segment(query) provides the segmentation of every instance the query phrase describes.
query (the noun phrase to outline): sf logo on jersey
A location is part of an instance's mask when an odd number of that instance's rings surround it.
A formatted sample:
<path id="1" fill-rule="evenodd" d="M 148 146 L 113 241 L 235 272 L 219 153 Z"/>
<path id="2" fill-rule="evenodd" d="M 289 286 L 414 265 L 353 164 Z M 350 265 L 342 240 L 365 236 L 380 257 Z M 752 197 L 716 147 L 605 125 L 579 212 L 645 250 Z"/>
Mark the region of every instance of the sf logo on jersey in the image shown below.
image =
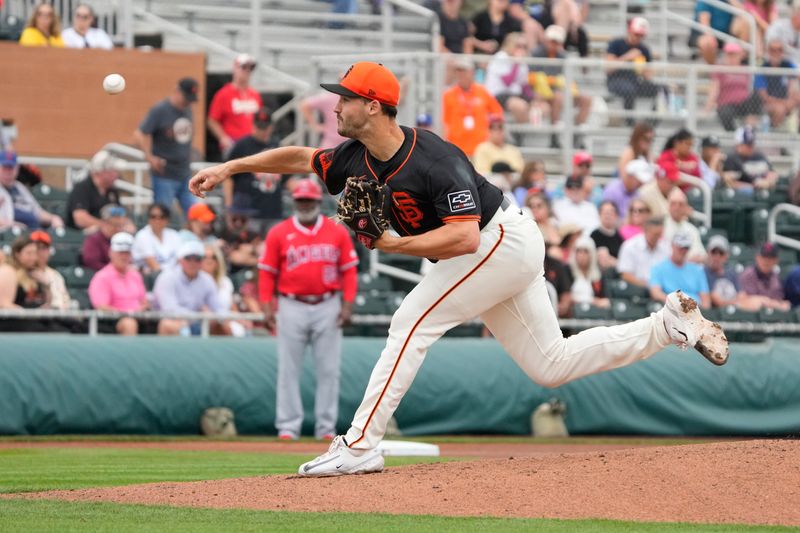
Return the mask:
<path id="1" fill-rule="evenodd" d="M 395 211 L 400 219 L 407 224 L 414 228 L 418 228 L 422 225 L 420 223 L 423 217 L 423 213 L 417 206 L 416 200 L 407 193 L 400 191 L 392 192 L 392 199 L 396 208 Z"/>

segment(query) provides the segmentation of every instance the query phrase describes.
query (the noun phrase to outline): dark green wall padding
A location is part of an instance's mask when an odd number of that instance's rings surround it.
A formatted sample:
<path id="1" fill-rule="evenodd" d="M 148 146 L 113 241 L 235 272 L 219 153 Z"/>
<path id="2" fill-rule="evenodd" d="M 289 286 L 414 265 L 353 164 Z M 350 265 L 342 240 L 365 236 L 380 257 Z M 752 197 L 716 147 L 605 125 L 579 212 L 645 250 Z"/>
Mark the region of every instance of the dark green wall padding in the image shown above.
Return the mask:
<path id="1" fill-rule="evenodd" d="M 554 390 L 533 384 L 493 340 L 469 339 L 442 339 L 432 347 L 414 383 L 395 415 L 405 435 L 473 433 L 530 434 L 530 415 L 537 405 L 555 396 L 567 403 L 567 428 L 574 434 L 732 435 L 784 435 L 800 433 L 800 351 L 792 340 L 775 340 L 760 344 L 734 344 L 728 365 L 716 368 L 697 354 L 671 348 L 632 366 L 578 380 Z M 276 365 L 276 345 L 273 339 L 197 339 L 142 337 L 137 338 L 56 336 L 4 335 L 0 337 L 0 434 L 197 434 L 203 409 L 213 406 L 227 406 L 233 410 L 240 434 L 274 434 Z M 373 366 L 383 345 L 381 339 L 345 338 L 340 399 L 339 431 L 344 432 L 361 398 Z M 307 414 L 303 432 L 312 433 L 314 377 L 309 356 L 301 387 Z"/>

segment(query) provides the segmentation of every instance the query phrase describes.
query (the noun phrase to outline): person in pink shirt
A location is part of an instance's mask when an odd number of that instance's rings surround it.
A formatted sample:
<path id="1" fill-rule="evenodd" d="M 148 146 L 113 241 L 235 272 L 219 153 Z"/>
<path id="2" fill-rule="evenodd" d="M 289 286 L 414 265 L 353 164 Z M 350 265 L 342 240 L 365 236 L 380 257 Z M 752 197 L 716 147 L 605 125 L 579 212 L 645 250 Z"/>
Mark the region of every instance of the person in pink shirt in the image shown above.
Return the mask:
<path id="1" fill-rule="evenodd" d="M 320 135 L 318 146 L 323 149 L 336 147 L 347 139 L 339 135 L 337 119 L 334 109 L 338 102 L 339 96 L 333 93 L 323 91 L 317 94 L 307 97 L 302 102 L 300 108 L 304 118 L 310 129 L 312 131 Z"/>
<path id="2" fill-rule="evenodd" d="M 134 312 L 141 311 L 147 308 L 146 291 L 142 276 L 132 265 L 131 253 L 134 242 L 133 236 L 127 233 L 119 232 L 112 237 L 110 247 L 110 263 L 95 273 L 91 280 L 88 291 L 90 300 L 95 310 Z M 103 328 L 108 332 L 116 332 L 122 335 L 136 335 L 139 331 L 139 324 L 137 320 L 131 317 L 122 317 L 113 324 L 113 328 L 109 327 Z"/>
<path id="3" fill-rule="evenodd" d="M 260 94 L 250 86 L 250 77 L 257 64 L 254 58 L 246 54 L 241 54 L 235 58 L 233 68 L 232 81 L 224 85 L 214 96 L 209 108 L 207 124 L 209 129 L 218 140 L 221 152 L 224 157 L 236 141 L 252 133 L 253 129 L 253 118 L 263 105 Z"/>

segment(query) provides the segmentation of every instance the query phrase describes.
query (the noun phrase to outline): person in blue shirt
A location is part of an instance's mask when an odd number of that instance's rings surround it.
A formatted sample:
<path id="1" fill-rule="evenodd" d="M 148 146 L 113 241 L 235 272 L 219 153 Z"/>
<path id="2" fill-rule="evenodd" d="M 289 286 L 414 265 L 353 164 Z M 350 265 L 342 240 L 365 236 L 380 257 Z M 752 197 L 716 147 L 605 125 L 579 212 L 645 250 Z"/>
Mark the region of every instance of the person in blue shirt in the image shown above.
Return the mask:
<path id="1" fill-rule="evenodd" d="M 800 265 L 797 265 L 789 274 L 784 283 L 784 291 L 786 299 L 790 302 L 793 309 L 800 306 Z"/>
<path id="2" fill-rule="evenodd" d="M 781 74 L 773 74 L 771 75 L 756 75 L 754 82 L 754 89 L 760 96 L 768 114 L 773 128 L 781 126 L 786 118 L 794 109 L 800 105 L 796 76 Z M 763 66 L 770 68 L 781 68 L 792 69 L 796 68 L 794 63 L 785 58 L 784 43 L 778 39 L 774 39 L 767 43 L 767 51 Z"/>
<path id="3" fill-rule="evenodd" d="M 695 12 L 695 21 L 714 30 L 729 34 L 733 20 L 733 14 L 702 0 L 696 1 Z M 724 46 L 723 41 L 710 32 L 706 33 L 693 29 L 690 34 L 688 45 L 693 48 L 697 48 L 705 62 L 709 64 L 716 64 L 718 50 Z M 723 3 L 730 4 L 729 0 L 719 0 Z M 737 1 L 733 1 L 736 7 L 741 7 Z"/>
<path id="4" fill-rule="evenodd" d="M 692 297 L 705 309 L 710 307 L 711 303 L 707 278 L 704 270 L 701 265 L 687 262 L 688 253 L 692 243 L 692 237 L 687 233 L 677 231 L 672 240 L 672 252 L 671 257 L 652 267 L 649 282 L 651 299 L 664 303 L 668 294 L 676 290 L 681 290 L 688 296 Z"/>

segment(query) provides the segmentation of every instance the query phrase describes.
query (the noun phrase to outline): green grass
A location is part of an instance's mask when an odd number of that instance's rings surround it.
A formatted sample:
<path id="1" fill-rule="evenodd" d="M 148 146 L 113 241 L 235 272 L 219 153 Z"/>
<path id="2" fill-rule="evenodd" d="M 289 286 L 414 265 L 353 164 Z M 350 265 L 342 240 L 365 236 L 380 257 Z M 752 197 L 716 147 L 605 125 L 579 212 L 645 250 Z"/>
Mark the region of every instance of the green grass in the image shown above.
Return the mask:
<path id="1" fill-rule="evenodd" d="M 181 451 L 103 448 L 21 448 L 0 450 L 0 493 L 20 492 L 122 485 L 164 481 L 191 481 L 277 474 L 291 474 L 296 472 L 299 465 L 313 458 L 313 455 Z M 387 458 L 386 462 L 388 466 L 428 462 L 439 462 L 442 458 Z"/>
<path id="2" fill-rule="evenodd" d="M 72 503 L 66 502 L 7 500 L 0 503 L 0 523 L 4 532 L 52 531 L 56 532 L 85 531 L 133 532 L 168 531 L 216 532 L 221 531 L 330 531 L 344 530 L 349 533 L 387 531 L 440 532 L 484 531 L 534 531 L 546 533 L 570 533 L 576 531 L 584 533 L 630 532 L 657 533 L 708 533 L 761 532 L 793 531 L 789 528 L 775 527 L 641 523 L 599 520 L 570 520 L 514 519 L 479 517 L 442 517 L 422 515 L 403 515 L 336 513 L 305 513 L 239 510 L 220 510 L 99 503 Z"/>

